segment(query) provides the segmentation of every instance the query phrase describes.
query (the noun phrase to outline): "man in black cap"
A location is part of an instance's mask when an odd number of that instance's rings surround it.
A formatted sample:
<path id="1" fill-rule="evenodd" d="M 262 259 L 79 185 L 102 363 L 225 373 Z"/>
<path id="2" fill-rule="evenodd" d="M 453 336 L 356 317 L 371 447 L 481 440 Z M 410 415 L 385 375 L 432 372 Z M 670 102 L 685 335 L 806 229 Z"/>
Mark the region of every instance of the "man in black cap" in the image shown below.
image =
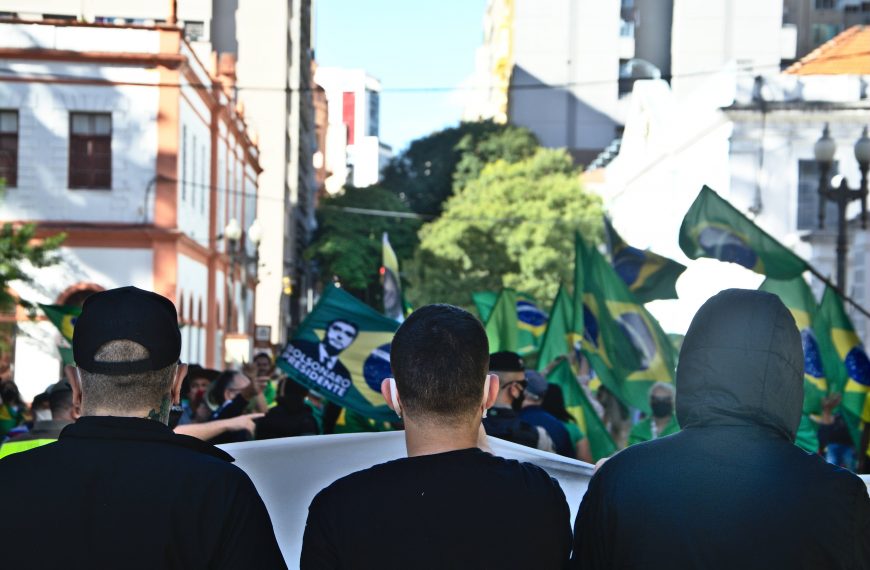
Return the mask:
<path id="1" fill-rule="evenodd" d="M 859 477 L 793 445 L 802 412 L 804 363 L 801 336 L 790 313 L 777 296 L 765 292 L 729 289 L 708 300 L 695 315 L 681 348 L 676 383 L 676 410 L 682 432 L 628 447 L 606 462 L 592 479 L 581 504 L 575 526 L 573 564 L 574 568 L 717 569 L 847 569 L 870 568 L 870 499 Z"/>
<path id="2" fill-rule="evenodd" d="M 16 547 L 4 549 L 3 564 L 11 568 L 31 565 L 33 552 L 40 552 L 40 567 L 137 568 L 286 568 L 264 505 L 248 476 L 231 464 L 232 456 L 197 439 L 173 433 L 166 425 L 171 402 L 177 402 L 187 366 L 179 363 L 181 341 L 174 304 L 164 297 L 131 286 L 94 294 L 85 301 L 73 335 L 73 350 L 77 367 L 68 366 L 66 372 L 81 419 L 64 429 L 57 442 L 0 460 L 0 479 L 10 492 L 4 507 L 17 515 L 0 520 L 0 536 L 14 537 Z M 51 548 L 44 548 L 44 536 L 51 536 Z M 37 516 L 50 510 L 52 517 Z M 40 533 L 20 532 L 39 528 Z"/>
<path id="3" fill-rule="evenodd" d="M 500 380 L 498 395 L 494 404 L 483 421 L 483 425 L 488 435 L 529 447 L 547 451 L 555 451 L 552 439 L 543 427 L 534 426 L 519 417 L 526 388 L 528 384 L 525 375 L 524 362 L 518 354 L 510 351 L 502 351 L 491 354 L 489 360 L 489 372 L 497 376 Z"/>

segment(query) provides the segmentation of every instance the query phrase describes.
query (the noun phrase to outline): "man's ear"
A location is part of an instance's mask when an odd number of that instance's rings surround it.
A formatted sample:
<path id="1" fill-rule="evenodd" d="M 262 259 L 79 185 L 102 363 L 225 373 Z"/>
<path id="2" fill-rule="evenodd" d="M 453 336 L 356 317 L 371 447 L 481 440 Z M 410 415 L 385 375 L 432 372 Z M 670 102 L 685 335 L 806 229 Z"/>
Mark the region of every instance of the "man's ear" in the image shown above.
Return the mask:
<path id="1" fill-rule="evenodd" d="M 396 413 L 401 419 L 402 413 L 401 403 L 398 392 L 395 385 L 395 380 L 392 378 L 387 378 L 382 381 L 381 388 L 381 393 L 385 400 L 389 408 L 396 412 Z"/>
<path id="2" fill-rule="evenodd" d="M 80 414 L 82 402 L 82 392 L 80 378 L 77 369 L 74 365 L 66 365 L 64 368 L 64 374 L 72 390 L 72 402 L 74 407 Z"/>
<path id="3" fill-rule="evenodd" d="M 498 396 L 500 385 L 499 377 L 495 374 L 488 374 L 489 379 L 488 388 L 484 394 L 484 406 L 486 410 L 493 406 Z"/>
<path id="4" fill-rule="evenodd" d="M 180 402 L 180 392 L 183 380 L 187 376 L 188 364 L 179 364 L 176 371 L 171 387 L 171 403 L 177 406 Z"/>

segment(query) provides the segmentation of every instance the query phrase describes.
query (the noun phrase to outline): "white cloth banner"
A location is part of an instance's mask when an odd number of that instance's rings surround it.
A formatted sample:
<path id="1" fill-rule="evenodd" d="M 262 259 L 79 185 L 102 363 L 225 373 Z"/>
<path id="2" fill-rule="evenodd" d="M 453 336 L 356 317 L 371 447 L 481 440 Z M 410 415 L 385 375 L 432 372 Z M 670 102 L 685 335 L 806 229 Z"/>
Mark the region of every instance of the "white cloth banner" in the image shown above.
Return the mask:
<path id="1" fill-rule="evenodd" d="M 237 460 L 235 464 L 249 475 L 267 506 L 278 541 L 289 568 L 294 568 L 298 565 L 308 506 L 315 495 L 338 478 L 370 466 L 406 456 L 403 432 L 387 432 L 298 437 L 229 444 L 220 446 Z M 593 472 L 592 465 L 489 437 L 491 449 L 495 455 L 537 464 L 558 480 L 567 498 L 571 511 L 572 523 Z"/>

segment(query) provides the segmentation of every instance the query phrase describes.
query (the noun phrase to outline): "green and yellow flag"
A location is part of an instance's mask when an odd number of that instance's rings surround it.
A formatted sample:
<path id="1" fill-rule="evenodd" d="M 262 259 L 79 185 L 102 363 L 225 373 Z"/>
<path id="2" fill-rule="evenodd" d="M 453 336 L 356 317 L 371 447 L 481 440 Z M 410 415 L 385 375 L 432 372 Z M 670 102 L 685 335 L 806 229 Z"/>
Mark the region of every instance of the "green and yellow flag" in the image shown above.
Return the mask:
<path id="1" fill-rule="evenodd" d="M 612 267 L 596 249 L 587 247 L 581 237 L 577 236 L 577 264 L 582 263 L 584 268 L 583 282 L 585 287 L 582 306 L 583 324 L 582 351 L 605 386 L 626 404 L 649 413 L 648 391 L 651 385 L 658 381 L 672 383 L 674 378 L 675 356 L 672 344 L 656 320 L 631 293 Z M 579 326 L 577 314 L 579 310 L 575 304 L 575 333 Z"/>
<path id="2" fill-rule="evenodd" d="M 516 293 L 511 289 L 503 289 L 499 295 L 490 313 L 484 322 L 491 353 L 502 351 L 518 352 L 519 347 L 518 320 Z"/>
<path id="3" fill-rule="evenodd" d="M 571 297 L 564 286 L 560 285 L 550 313 L 545 333 L 542 338 L 538 355 L 538 370 L 543 371 L 552 362 L 558 358 L 570 354 L 573 349 L 571 341 L 571 329 L 573 321 L 573 309 Z"/>
<path id="4" fill-rule="evenodd" d="M 525 356 L 535 353 L 539 347 L 547 325 L 547 314 L 542 311 L 533 297 L 525 293 L 517 292 L 516 297 L 518 353 Z M 487 323 L 499 297 L 499 293 L 491 291 L 472 292 L 472 298 L 482 322 Z"/>
<path id="5" fill-rule="evenodd" d="M 568 360 L 561 360 L 549 373 L 547 377 L 548 381 L 559 386 L 562 390 L 567 411 L 576 419 L 585 437 L 589 439 L 590 451 L 595 461 L 611 455 L 617 451 L 617 447 L 606 428 L 592 406 L 583 390 L 578 383 L 570 366 Z"/>
<path id="6" fill-rule="evenodd" d="M 684 218 L 680 230 L 679 239 L 680 247 L 691 260 L 706 257 L 737 264 L 756 272 L 777 279 L 791 279 L 798 276 L 808 268 L 806 262 L 765 232 L 710 188 L 705 185 Z"/>
<path id="7" fill-rule="evenodd" d="M 856 332 L 846 312 L 840 295 L 831 287 L 826 287 L 818 313 L 820 321 L 817 331 L 821 357 L 832 393 L 842 393 L 842 402 L 840 407 L 843 411 L 856 443 L 860 442 L 860 433 L 859 420 L 866 422 L 870 421 L 870 399 L 866 398 L 870 390 L 870 364 L 865 349 Z"/>
<path id="8" fill-rule="evenodd" d="M 604 217 L 605 233 L 612 266 L 638 300 L 643 303 L 658 299 L 674 299 L 678 298 L 675 286 L 677 280 L 687 267 L 682 264 L 647 250 L 642 250 L 629 246 L 616 231 L 608 217 Z"/>
<path id="9" fill-rule="evenodd" d="M 381 381 L 391 376 L 390 359 L 390 343 L 400 323 L 379 313 L 339 288 L 329 286 L 324 291 L 319 301 L 282 352 L 277 361 L 278 366 L 297 382 L 321 394 L 334 403 L 377 421 L 398 421 L 395 413 L 389 409 L 380 393 Z"/>
<path id="10" fill-rule="evenodd" d="M 385 315 L 400 322 L 404 320 L 406 313 L 410 311 L 402 293 L 398 259 L 389 241 L 388 235 L 386 231 L 382 235 L 382 265 L 380 271 L 382 278 L 384 311 Z"/>
<path id="11" fill-rule="evenodd" d="M 803 277 L 799 276 L 790 280 L 766 279 L 758 289 L 778 295 L 792 315 L 800 332 L 804 355 L 804 414 L 816 414 L 821 412 L 821 400 L 828 394 L 828 385 L 815 328 L 818 323 L 818 310 L 816 302 L 810 289 Z"/>
<path id="12" fill-rule="evenodd" d="M 46 316 L 57 328 L 67 343 L 72 343 L 74 329 L 76 320 L 81 315 L 81 307 L 76 306 L 58 305 L 49 305 L 39 304 L 40 308 Z M 73 364 L 74 360 L 72 349 L 68 346 L 60 346 L 58 348 L 64 364 Z"/>

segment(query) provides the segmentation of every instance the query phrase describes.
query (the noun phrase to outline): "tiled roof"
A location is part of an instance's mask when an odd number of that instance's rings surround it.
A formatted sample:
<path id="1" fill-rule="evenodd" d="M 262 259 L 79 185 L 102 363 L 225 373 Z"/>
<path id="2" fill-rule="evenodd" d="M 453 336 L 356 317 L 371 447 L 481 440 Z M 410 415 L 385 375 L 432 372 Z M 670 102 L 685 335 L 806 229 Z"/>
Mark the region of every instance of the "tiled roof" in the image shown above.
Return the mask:
<path id="1" fill-rule="evenodd" d="M 785 72 L 789 74 L 800 75 L 870 75 L 870 26 L 853 26 L 828 41 L 788 68 Z"/>

